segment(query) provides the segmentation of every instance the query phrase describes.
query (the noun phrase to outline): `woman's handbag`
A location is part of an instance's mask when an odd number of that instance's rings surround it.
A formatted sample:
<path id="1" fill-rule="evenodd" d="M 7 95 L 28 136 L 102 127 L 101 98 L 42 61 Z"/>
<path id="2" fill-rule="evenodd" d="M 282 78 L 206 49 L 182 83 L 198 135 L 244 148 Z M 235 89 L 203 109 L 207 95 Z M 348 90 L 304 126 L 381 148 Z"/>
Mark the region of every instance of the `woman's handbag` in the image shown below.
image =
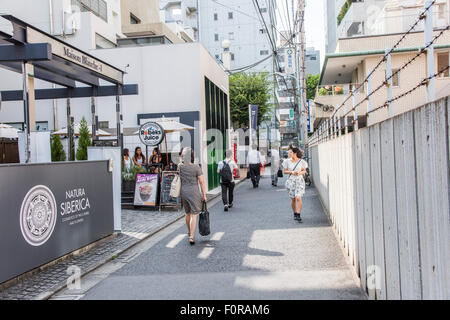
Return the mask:
<path id="1" fill-rule="evenodd" d="M 205 201 L 203 201 L 202 206 L 202 210 L 199 216 L 199 232 L 201 236 L 208 236 L 210 233 L 210 224 L 209 213 L 207 209 L 207 205 Z"/>
<path id="2" fill-rule="evenodd" d="M 283 172 L 280 168 L 277 173 L 278 178 L 282 178 L 283 176 Z"/>
<path id="3" fill-rule="evenodd" d="M 169 196 L 173 198 L 177 198 L 180 196 L 181 190 L 181 182 L 180 173 L 178 170 L 178 174 L 176 174 L 171 184 Z"/>

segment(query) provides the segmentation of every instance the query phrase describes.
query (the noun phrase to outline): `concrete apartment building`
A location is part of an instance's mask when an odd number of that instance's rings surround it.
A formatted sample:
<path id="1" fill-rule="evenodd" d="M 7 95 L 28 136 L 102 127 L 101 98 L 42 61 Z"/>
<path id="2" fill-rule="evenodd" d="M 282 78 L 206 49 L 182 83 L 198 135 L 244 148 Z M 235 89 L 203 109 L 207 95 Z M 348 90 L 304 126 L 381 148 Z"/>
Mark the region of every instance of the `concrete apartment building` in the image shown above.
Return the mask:
<path id="1" fill-rule="evenodd" d="M 178 25 L 166 24 L 160 13 L 159 6 L 159 0 L 121 0 L 122 30 L 123 34 L 129 38 L 140 39 L 135 41 L 140 44 L 151 43 L 152 36 L 159 37 L 163 36 L 166 42 L 163 43 L 177 43 L 192 42 L 194 38 L 193 32 L 187 29 L 179 28 Z"/>
<path id="2" fill-rule="evenodd" d="M 179 1 L 161 0 L 160 5 L 162 20 L 168 26 L 173 29 L 178 30 L 185 30 L 186 33 L 190 34 L 195 41 L 199 41 L 199 21 L 198 0 L 185 0 Z"/>
<path id="3" fill-rule="evenodd" d="M 350 37 L 365 34 L 377 24 L 375 17 L 381 12 L 383 8 L 389 1 L 385 0 L 324 0 L 325 4 L 325 37 L 326 53 L 334 53 L 339 39 L 345 37 Z M 341 12 L 345 11 L 344 7 L 349 7 L 340 21 L 338 21 L 338 17 Z"/>
<path id="4" fill-rule="evenodd" d="M 199 10 L 200 14 L 199 23 L 199 41 L 203 44 L 213 57 L 220 61 L 223 52 L 222 41 L 226 39 L 231 41 L 230 51 L 232 52 L 232 69 L 240 68 L 254 63 L 267 57 L 272 53 L 265 29 L 258 18 L 258 15 L 251 1 L 245 0 L 230 0 L 223 3 L 212 1 L 199 1 Z M 269 23 L 271 14 L 272 16 L 277 2 L 273 0 L 263 0 L 259 2 L 264 19 Z M 271 58 L 252 69 L 250 71 L 261 72 L 259 71 L 272 72 L 273 68 L 273 62 Z M 271 19 L 276 19 L 273 15 Z"/>
<path id="5" fill-rule="evenodd" d="M 232 54 L 232 69 L 241 68 L 263 59 L 271 54 L 271 48 L 266 33 L 257 13 L 252 1 L 244 0 L 211 1 L 185 0 L 177 1 L 161 0 L 161 8 L 167 24 L 175 23 L 184 28 L 193 28 L 195 40 L 201 42 L 214 58 L 219 61 L 222 59 L 222 41 L 228 39 L 231 43 L 230 50 Z M 270 21 L 270 15 L 276 21 L 275 13 L 276 1 L 272 0 L 260 0 L 259 2 L 263 16 L 267 23 Z M 251 69 L 250 71 L 258 72 L 262 71 L 273 72 L 273 60 L 268 60 Z"/>
<path id="6" fill-rule="evenodd" d="M 359 86 L 362 82 L 384 56 L 386 48 L 393 46 L 415 21 L 424 9 L 424 1 L 396 1 L 386 5 L 376 18 L 370 28 L 365 29 L 363 34 L 356 34 L 350 37 L 342 37 L 338 40 L 335 53 L 327 54 L 321 74 L 320 84 L 317 90 L 315 101 L 317 105 L 313 112 L 316 126 L 323 119 L 327 119 L 344 101 L 353 89 Z M 426 56 L 423 54 L 412 63 L 392 78 L 393 85 L 392 92 L 394 97 L 416 86 L 421 79 L 426 78 Z M 401 43 L 392 55 L 392 71 L 394 72 L 415 56 L 425 44 L 423 28 L 423 23 L 420 23 L 415 31 L 411 32 Z M 412 93 L 394 102 L 392 111 L 394 116 L 423 105 L 426 101 L 426 87 L 422 87 Z M 435 71 L 441 70 L 449 65 L 450 53 L 450 32 L 446 31 L 437 41 L 434 45 L 434 51 Z M 434 25 L 434 36 L 450 23 L 449 10 L 449 3 L 445 0 L 438 1 L 432 8 Z M 448 71 L 436 79 L 435 85 L 436 99 L 450 94 L 450 78 Z M 372 77 L 372 89 L 377 88 L 386 78 L 386 64 L 384 63 L 375 72 Z M 384 88 L 372 95 L 372 110 L 384 104 L 387 99 L 387 89 Z M 388 108 L 382 108 L 372 113 L 370 119 L 371 124 L 382 121 L 389 117 Z M 366 125 L 367 100 L 357 108 L 360 126 Z M 356 103 L 362 101 L 368 93 L 368 87 L 366 82 L 356 94 Z M 353 107 L 353 98 L 347 102 L 347 111 Z M 338 115 L 343 115 L 342 108 Z M 352 118 L 353 114 L 348 117 Z"/>

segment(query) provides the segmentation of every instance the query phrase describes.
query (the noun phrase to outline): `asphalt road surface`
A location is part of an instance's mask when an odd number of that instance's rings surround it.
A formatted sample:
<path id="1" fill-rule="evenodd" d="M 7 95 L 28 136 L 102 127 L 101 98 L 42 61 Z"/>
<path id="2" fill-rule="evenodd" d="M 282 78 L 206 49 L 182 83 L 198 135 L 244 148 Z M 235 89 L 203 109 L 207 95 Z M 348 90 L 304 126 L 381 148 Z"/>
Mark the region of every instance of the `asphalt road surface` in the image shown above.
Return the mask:
<path id="1" fill-rule="evenodd" d="M 169 299 L 173 300 L 256 299 L 365 299 L 365 295 L 358 286 L 320 203 L 317 193 L 313 187 L 308 187 L 303 200 L 302 224 L 293 220 L 288 197 L 281 180 L 277 189 L 271 186 L 270 178 L 261 179 L 260 188 L 253 189 L 249 180 L 236 187 L 234 207 L 228 212 L 224 212 L 220 201 L 210 209 L 212 234 L 202 238 L 197 231 L 195 247 L 189 244 L 184 219 L 157 234 L 122 256 L 81 279 L 81 288 L 66 290 L 56 295 L 53 299 Z"/>

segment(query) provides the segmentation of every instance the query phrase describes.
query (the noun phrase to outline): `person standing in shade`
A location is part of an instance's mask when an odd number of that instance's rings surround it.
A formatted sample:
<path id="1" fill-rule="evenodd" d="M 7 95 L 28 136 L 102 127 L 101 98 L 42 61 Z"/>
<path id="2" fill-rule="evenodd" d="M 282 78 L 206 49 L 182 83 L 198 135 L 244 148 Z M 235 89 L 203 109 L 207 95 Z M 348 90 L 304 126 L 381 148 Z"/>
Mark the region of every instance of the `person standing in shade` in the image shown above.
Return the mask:
<path id="1" fill-rule="evenodd" d="M 190 245 L 194 245 L 195 243 L 194 237 L 197 223 L 197 216 L 202 210 L 202 204 L 207 201 L 206 188 L 206 184 L 203 175 L 203 173 L 199 165 L 194 164 L 194 150 L 188 147 L 183 149 L 180 154 L 181 158 L 181 163 L 178 165 L 181 182 L 181 194 L 182 202 L 186 215 L 186 223 L 188 231 Z M 199 184 L 202 192 L 200 194 Z"/>
<path id="2" fill-rule="evenodd" d="M 133 157 L 133 161 L 134 165 L 139 167 L 140 168 L 141 168 L 146 165 L 146 161 L 145 157 L 142 153 L 142 151 L 140 147 L 136 147 L 135 150 L 134 156 Z"/>
<path id="3" fill-rule="evenodd" d="M 224 206 L 224 211 L 228 211 L 229 208 L 232 208 L 233 204 L 235 182 L 233 174 L 233 170 L 238 169 L 238 167 L 234 160 L 232 159 L 233 153 L 231 150 L 226 150 L 226 158 L 218 164 L 218 169 L 217 171 L 220 175 L 220 180 L 222 191 L 222 198 Z"/>
<path id="4" fill-rule="evenodd" d="M 271 170 L 272 186 L 274 186 L 276 187 L 278 183 L 278 172 L 280 168 L 280 155 L 277 149 L 271 149 Z"/>
<path id="5" fill-rule="evenodd" d="M 261 174 L 260 170 L 261 160 L 261 155 L 259 151 L 254 147 L 252 147 L 252 148 L 249 152 L 247 158 L 247 163 L 249 167 L 251 180 L 253 185 L 253 188 L 258 188 Z"/>
<path id="6" fill-rule="evenodd" d="M 284 173 L 289 176 L 286 182 L 286 187 L 289 193 L 289 196 L 291 200 L 291 205 L 294 215 L 294 219 L 298 221 L 298 222 L 302 222 L 301 216 L 302 204 L 302 198 L 304 194 L 305 190 L 305 182 L 303 176 L 306 172 L 308 165 L 306 161 L 301 158 L 303 158 L 303 154 L 302 150 L 296 147 L 292 147 L 292 149 L 289 149 L 289 159 L 285 160 L 284 165 Z"/>

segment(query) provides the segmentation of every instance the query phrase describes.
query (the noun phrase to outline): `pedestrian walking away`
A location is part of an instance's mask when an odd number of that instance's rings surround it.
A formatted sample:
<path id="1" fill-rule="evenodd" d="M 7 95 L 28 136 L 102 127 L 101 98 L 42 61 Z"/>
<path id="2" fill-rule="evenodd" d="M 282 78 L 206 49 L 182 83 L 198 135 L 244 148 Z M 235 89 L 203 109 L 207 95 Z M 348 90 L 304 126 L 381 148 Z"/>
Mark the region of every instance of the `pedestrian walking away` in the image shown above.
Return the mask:
<path id="1" fill-rule="evenodd" d="M 179 168 L 181 183 L 181 194 L 182 202 L 186 215 L 186 222 L 189 238 L 190 245 L 195 245 L 195 234 L 198 214 L 202 211 L 202 203 L 207 201 L 206 190 L 206 185 L 200 165 L 194 164 L 194 151 L 190 148 L 183 148 L 180 154 L 181 158 L 181 162 Z M 200 193 L 199 184 L 201 189 L 202 194 Z"/>
<path id="2" fill-rule="evenodd" d="M 250 172 L 250 176 L 253 186 L 253 188 L 258 188 L 261 175 L 260 168 L 261 162 L 261 158 L 262 158 L 260 153 L 255 147 L 251 147 L 253 148 L 249 151 L 247 158 L 247 163 L 249 167 Z"/>
<path id="3" fill-rule="evenodd" d="M 271 149 L 271 172 L 272 186 L 277 186 L 278 182 L 278 172 L 280 168 L 280 155 L 277 149 Z"/>
<path id="4" fill-rule="evenodd" d="M 306 172 L 308 165 L 306 161 L 302 159 L 303 157 L 303 151 L 297 147 L 293 147 L 293 148 L 289 150 L 289 158 L 284 163 L 284 174 L 289 175 L 285 185 L 290 197 L 291 201 L 291 205 L 294 215 L 294 219 L 302 223 L 301 215 L 302 207 L 302 198 L 304 194 L 305 190 L 305 182 L 303 176 Z"/>
<path id="5" fill-rule="evenodd" d="M 226 150 L 226 158 L 218 164 L 218 169 L 217 171 L 220 175 L 220 180 L 222 191 L 222 198 L 224 206 L 224 211 L 228 211 L 228 209 L 233 207 L 233 203 L 235 182 L 233 173 L 238 167 L 234 160 L 232 159 L 233 153 L 231 150 Z"/>

